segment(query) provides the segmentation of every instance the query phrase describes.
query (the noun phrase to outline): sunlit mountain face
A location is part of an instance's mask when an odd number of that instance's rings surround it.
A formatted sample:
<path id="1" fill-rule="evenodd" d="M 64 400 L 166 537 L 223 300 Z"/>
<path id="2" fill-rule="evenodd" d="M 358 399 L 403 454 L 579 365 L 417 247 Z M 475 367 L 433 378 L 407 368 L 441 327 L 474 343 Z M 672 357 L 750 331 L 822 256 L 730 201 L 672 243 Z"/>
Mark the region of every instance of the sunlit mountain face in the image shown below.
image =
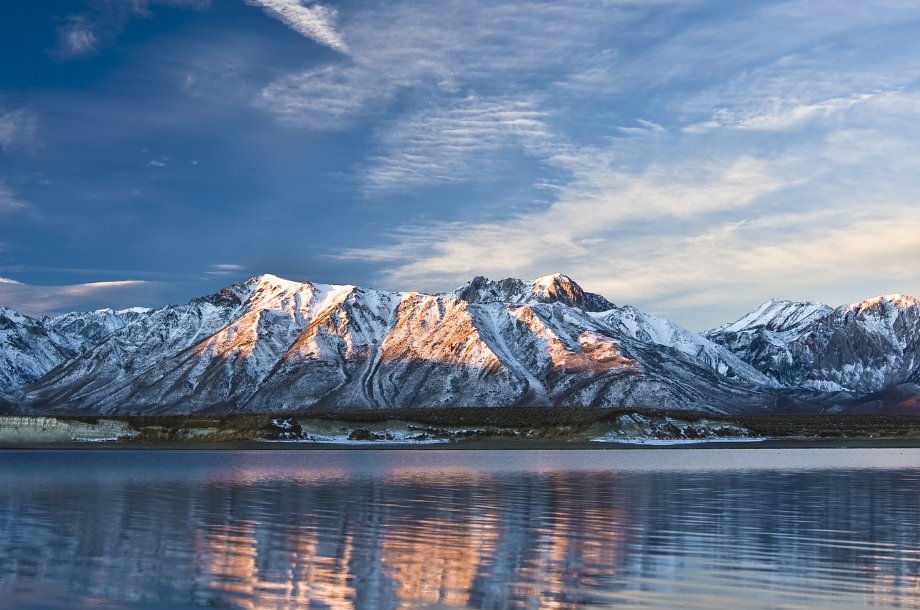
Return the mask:
<path id="1" fill-rule="evenodd" d="M 557 274 L 532 281 L 475 279 L 448 293 L 382 292 L 353 286 L 300 283 L 266 274 L 184 304 L 155 309 L 104 310 L 37 320 L 4 309 L 2 332 L 7 339 L 0 354 L 8 412 L 98 414 L 159 414 L 371 409 L 400 407 L 561 406 L 656 408 L 718 412 L 837 409 L 915 411 L 920 393 L 920 304 L 910 296 L 890 295 L 835 309 L 821 304 L 771 301 L 737 321 L 700 335 L 629 306 L 617 306 L 600 296 L 586 292 L 569 277 Z"/>

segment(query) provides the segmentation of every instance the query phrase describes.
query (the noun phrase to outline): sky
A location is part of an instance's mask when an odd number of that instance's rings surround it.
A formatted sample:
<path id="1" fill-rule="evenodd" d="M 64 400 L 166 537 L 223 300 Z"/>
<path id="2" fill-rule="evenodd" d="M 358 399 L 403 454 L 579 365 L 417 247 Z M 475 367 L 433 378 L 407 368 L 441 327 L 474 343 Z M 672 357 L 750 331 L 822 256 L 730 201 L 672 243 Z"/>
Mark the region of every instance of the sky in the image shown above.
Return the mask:
<path id="1" fill-rule="evenodd" d="M 0 303 L 34 316 L 101 307 L 155 306 L 182 302 L 264 272 L 292 279 L 393 290 L 446 291 L 476 276 L 533 278 L 560 271 L 617 304 L 630 304 L 698 331 L 732 321 L 771 297 L 845 304 L 888 293 L 920 294 L 920 8 L 913 0 L 852 1 L 562 0 L 543 2 L 479 0 L 315 2 L 292 0 L 49 0 L 0 3 Z"/>

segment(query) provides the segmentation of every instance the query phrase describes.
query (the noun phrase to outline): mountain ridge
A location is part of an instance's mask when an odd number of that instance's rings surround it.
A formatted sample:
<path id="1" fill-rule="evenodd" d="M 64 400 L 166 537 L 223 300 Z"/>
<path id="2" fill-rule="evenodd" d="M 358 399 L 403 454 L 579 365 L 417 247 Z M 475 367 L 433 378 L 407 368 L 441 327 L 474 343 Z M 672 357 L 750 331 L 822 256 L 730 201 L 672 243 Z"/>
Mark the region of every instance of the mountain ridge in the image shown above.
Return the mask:
<path id="1" fill-rule="evenodd" d="M 732 323 L 698 334 L 629 306 L 617 306 L 602 296 L 586 292 L 567 275 L 553 274 L 533 280 L 476 278 L 447 293 L 387 292 L 353 286 L 298 282 L 265 273 L 186 303 L 153 309 L 100 310 L 35 320 L 0 307 L 0 390 L 5 401 L 24 413 L 63 412 L 78 414 L 170 414 L 477 406 L 579 406 L 668 408 L 722 413 L 860 408 L 860 399 L 877 401 L 888 389 L 920 381 L 920 305 L 915 298 L 895 293 L 840 307 L 773 299 Z"/>

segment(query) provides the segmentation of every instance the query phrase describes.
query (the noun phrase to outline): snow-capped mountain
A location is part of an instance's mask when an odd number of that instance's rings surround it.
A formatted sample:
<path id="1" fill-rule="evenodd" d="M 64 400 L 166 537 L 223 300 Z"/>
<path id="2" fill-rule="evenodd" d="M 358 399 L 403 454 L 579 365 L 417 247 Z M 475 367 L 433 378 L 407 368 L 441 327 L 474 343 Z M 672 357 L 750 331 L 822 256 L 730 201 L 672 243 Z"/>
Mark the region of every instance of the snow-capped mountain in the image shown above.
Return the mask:
<path id="1" fill-rule="evenodd" d="M 22 411 L 93 414 L 259 412 L 365 409 L 400 407 L 527 406 L 606 406 L 704 410 L 718 412 L 772 409 L 781 404 L 825 406 L 917 380 L 918 304 L 909 297 L 886 297 L 834 310 L 817 304 L 770 301 L 740 320 L 702 336 L 628 306 L 617 307 L 599 295 L 588 293 L 567 276 L 556 274 L 528 282 L 516 279 L 494 281 L 479 277 L 448 293 L 383 292 L 356 287 L 291 281 L 265 274 L 188 303 L 149 310 L 100 311 L 35 320 L 5 309 L 0 316 L 0 380 L 3 399 Z"/>
<path id="2" fill-rule="evenodd" d="M 86 413 L 156 413 L 371 408 L 428 406 L 553 405 L 616 405 L 727 410 L 764 403 L 762 376 L 728 351 L 657 318 L 653 330 L 637 333 L 637 327 L 653 323 L 643 318 L 627 329 L 619 320 L 629 316 L 561 274 L 530 281 L 476 279 L 453 292 L 438 295 L 381 292 L 354 287 L 293 282 L 265 274 L 188 304 L 132 313 L 134 318 L 97 341 L 99 334 L 87 332 L 86 349 L 30 384 L 7 393 L 11 401 L 27 408 Z M 44 325 L 61 330 L 72 326 L 55 318 Z"/>
<path id="3" fill-rule="evenodd" d="M 0 307 L 0 391 L 34 382 L 53 368 L 75 356 L 93 344 L 104 339 L 145 313 L 145 309 L 136 309 L 117 311 L 106 309 L 90 312 L 70 313 L 54 318 L 34 319 L 4 307 Z"/>
<path id="4" fill-rule="evenodd" d="M 839 392 L 856 397 L 862 396 L 904 383 L 920 381 L 920 302 L 907 295 L 892 294 L 833 309 L 826 305 L 773 300 L 766 303 L 738 321 L 705 333 L 710 340 L 724 346 L 777 382 L 789 388 L 831 393 Z"/>
<path id="5" fill-rule="evenodd" d="M 147 313 L 150 309 L 137 307 L 123 310 L 101 309 L 90 312 L 74 312 L 43 320 L 43 326 L 57 337 L 62 345 L 74 354 L 81 352 L 87 347 L 95 344 Z"/>
<path id="6" fill-rule="evenodd" d="M 0 307 L 0 345 L 2 349 L 0 356 L 0 389 L 15 387 L 34 381 L 74 354 L 63 349 L 57 338 L 51 334 L 42 322 L 23 315 L 4 307 Z"/>
<path id="7" fill-rule="evenodd" d="M 631 306 L 626 306 L 621 308 L 615 308 L 597 315 L 607 325 L 641 342 L 655 346 L 659 349 L 672 351 L 681 355 L 690 362 L 699 363 L 729 379 L 738 379 L 755 386 L 774 387 L 781 387 L 781 385 L 730 351 L 695 333 L 689 331 L 665 319 L 651 316 Z"/>

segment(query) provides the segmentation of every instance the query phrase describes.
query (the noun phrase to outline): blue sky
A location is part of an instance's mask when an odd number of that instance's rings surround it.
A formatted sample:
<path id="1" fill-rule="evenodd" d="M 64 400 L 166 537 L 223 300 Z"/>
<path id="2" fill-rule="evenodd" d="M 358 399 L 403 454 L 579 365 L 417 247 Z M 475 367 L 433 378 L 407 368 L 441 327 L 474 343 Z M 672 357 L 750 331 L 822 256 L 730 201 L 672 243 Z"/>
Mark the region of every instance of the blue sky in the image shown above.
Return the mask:
<path id="1" fill-rule="evenodd" d="M 289 0 L 66 0 L 0 4 L 0 302 L 34 315 L 97 307 L 177 303 L 259 273 L 396 290 L 449 290 L 475 275 L 528 278 L 561 271 L 618 304 L 632 304 L 698 330 L 734 319 L 772 296 L 841 304 L 896 291 L 920 296 L 920 10 L 915 2 L 641 0 L 528 2 L 461 1 L 312 3 Z"/>

